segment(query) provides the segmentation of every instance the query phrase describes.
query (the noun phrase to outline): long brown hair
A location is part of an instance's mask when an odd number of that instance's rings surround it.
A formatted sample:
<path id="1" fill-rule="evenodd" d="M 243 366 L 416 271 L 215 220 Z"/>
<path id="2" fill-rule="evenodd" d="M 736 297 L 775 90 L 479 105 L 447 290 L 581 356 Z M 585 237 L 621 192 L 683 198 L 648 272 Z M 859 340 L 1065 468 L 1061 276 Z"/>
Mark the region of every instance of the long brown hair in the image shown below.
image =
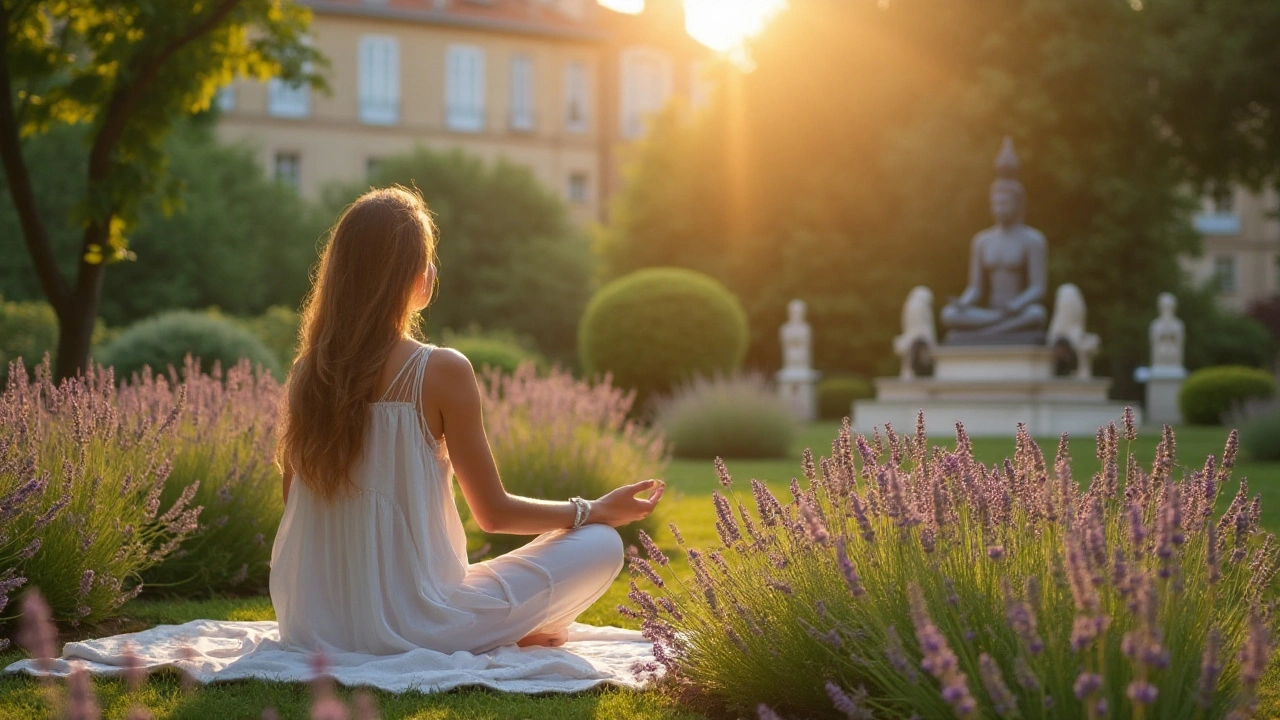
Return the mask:
<path id="1" fill-rule="evenodd" d="M 425 272 L 435 256 L 435 230 L 423 200 L 416 192 L 398 186 L 369 191 L 346 208 L 331 231 L 312 288 L 303 305 L 300 324 L 299 352 L 286 381 L 282 431 L 276 458 L 283 472 L 296 471 L 306 487 L 325 500 L 333 499 L 350 481 L 349 472 L 361 453 L 372 397 L 390 351 L 402 337 L 418 333 L 418 313 L 411 305 L 417 277 Z"/>

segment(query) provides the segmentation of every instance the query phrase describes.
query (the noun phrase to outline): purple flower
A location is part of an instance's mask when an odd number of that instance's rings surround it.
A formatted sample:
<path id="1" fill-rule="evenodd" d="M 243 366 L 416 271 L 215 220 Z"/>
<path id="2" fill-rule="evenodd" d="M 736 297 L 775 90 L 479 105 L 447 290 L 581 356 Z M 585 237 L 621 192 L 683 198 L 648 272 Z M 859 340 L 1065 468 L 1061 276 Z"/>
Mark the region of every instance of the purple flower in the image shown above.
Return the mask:
<path id="1" fill-rule="evenodd" d="M 1079 674 L 1074 684 L 1074 692 L 1076 697 L 1082 700 L 1098 691 L 1102 686 L 1102 679 L 1100 675 L 1086 671 Z"/>
<path id="2" fill-rule="evenodd" d="M 853 597 L 860 597 L 866 593 L 852 560 L 848 556 L 845 538 L 841 537 L 836 540 L 835 547 L 837 562 L 842 575 Z"/>
<path id="3" fill-rule="evenodd" d="M 800 515 L 804 522 L 805 535 L 808 540 L 819 545 L 826 545 L 829 541 L 829 535 L 820 515 L 818 508 L 809 502 L 800 502 Z"/>
<path id="4" fill-rule="evenodd" d="M 1028 651 L 1033 655 L 1040 653 L 1045 647 L 1037 632 L 1037 625 L 1035 616 L 1031 607 L 1028 603 L 1015 597 L 1007 580 L 1002 581 L 1006 612 L 1006 617 Z"/>
<path id="5" fill-rule="evenodd" d="M 655 586 L 661 588 L 665 587 L 665 583 L 653 567 L 647 560 L 637 557 L 630 558 L 630 564 L 632 568 L 642 574 Z"/>
<path id="6" fill-rule="evenodd" d="M 994 545 L 987 548 L 987 556 L 993 560 L 1002 560 L 1005 556 L 1005 551 L 1003 546 L 998 545 Z"/>
<path id="7" fill-rule="evenodd" d="M 825 684 L 826 692 L 836 710 L 851 720 L 872 720 L 873 716 L 867 709 L 863 707 L 860 701 L 866 694 L 865 690 L 861 690 L 852 697 L 848 694 L 838 685 L 828 680 Z"/>
<path id="8" fill-rule="evenodd" d="M 979 659 L 980 670 L 982 681 L 994 706 L 997 713 L 1004 718 L 1017 717 L 1017 704 L 1015 698 L 1005 682 L 997 663 L 986 653 L 981 653 Z"/>
<path id="9" fill-rule="evenodd" d="M 56 656 L 55 649 L 57 630 L 53 623 L 50 608 L 38 589 L 31 589 L 22 597 L 22 613 L 16 638 L 19 644 L 26 648 L 43 666 L 42 670 L 47 671 L 49 662 Z"/>
<path id="10" fill-rule="evenodd" d="M 673 536 L 676 540 L 679 545 L 683 546 L 685 543 L 684 539 L 678 528 L 674 522 L 669 523 L 669 528 Z"/>
<path id="11" fill-rule="evenodd" d="M 732 546 L 741 541 L 741 534 L 728 500 L 717 492 L 713 492 L 713 499 L 717 515 L 716 529 L 724 546 Z"/>
<path id="12" fill-rule="evenodd" d="M 714 461 L 714 466 L 716 470 L 720 484 L 726 488 L 730 487 L 732 483 L 731 477 L 723 460 L 723 459 L 717 456 Z"/>
<path id="13" fill-rule="evenodd" d="M 1143 680 L 1136 680 L 1129 683 L 1126 689 L 1126 696 L 1136 705 L 1148 705 L 1154 702 L 1158 695 L 1158 689 L 1153 685 Z"/>
<path id="14" fill-rule="evenodd" d="M 1198 702 L 1202 708 L 1209 709 L 1213 703 L 1213 699 L 1222 669 L 1222 663 L 1220 658 L 1221 648 L 1221 634 L 1216 627 L 1211 627 L 1207 635 L 1201 663 L 1200 676 L 1198 686 Z"/>
<path id="15" fill-rule="evenodd" d="M 1256 606 L 1251 609 L 1247 636 L 1245 642 L 1239 653 L 1241 679 L 1247 688 L 1255 688 L 1266 668 L 1273 650 L 1271 643 L 1269 627 Z"/>
<path id="16" fill-rule="evenodd" d="M 768 706 L 762 703 L 756 707 L 758 720 L 782 720 L 782 718 L 778 715 Z"/>
<path id="17" fill-rule="evenodd" d="M 1224 450 L 1221 466 L 1224 472 L 1229 472 L 1233 467 L 1239 444 L 1239 435 L 1238 430 L 1232 429 L 1229 434 Z"/>
<path id="18" fill-rule="evenodd" d="M 851 501 L 856 521 L 859 527 L 862 538 L 868 543 L 873 543 L 875 540 L 875 533 L 870 523 L 866 508 L 858 494 L 854 493 L 851 496 Z"/>
<path id="19" fill-rule="evenodd" d="M 909 683 L 914 684 L 918 681 L 918 673 L 915 666 L 908 658 L 902 641 L 894 625 L 890 625 L 886 630 L 886 643 L 885 648 L 886 656 L 894 670 L 906 679 Z"/>
<path id="20" fill-rule="evenodd" d="M 1126 406 L 1123 414 L 1124 436 L 1126 440 L 1131 442 L 1137 439 L 1137 430 L 1134 411 L 1131 406 Z"/>
<path id="21" fill-rule="evenodd" d="M 1089 647 L 1105 628 L 1107 624 L 1107 618 L 1103 616 L 1077 615 L 1074 620 L 1071 638 L 1071 644 L 1074 651 L 1080 652 Z"/>
<path id="22" fill-rule="evenodd" d="M 814 456 L 810 448 L 805 448 L 802 452 L 802 467 L 803 473 L 807 480 L 812 484 L 817 478 Z"/>
<path id="23" fill-rule="evenodd" d="M 762 523 L 767 527 L 775 526 L 783 514 L 782 507 L 776 497 L 769 491 L 764 483 L 756 479 L 751 479 L 751 485 L 753 494 Z"/>
<path id="24" fill-rule="evenodd" d="M 669 559 L 662 551 L 648 534 L 643 530 L 639 530 L 639 538 L 649 558 L 661 566 L 667 566 L 669 563 Z"/>
<path id="25" fill-rule="evenodd" d="M 78 599 L 83 600 L 89 595 L 95 575 L 95 572 L 91 569 L 85 569 L 82 575 L 79 587 Z"/>

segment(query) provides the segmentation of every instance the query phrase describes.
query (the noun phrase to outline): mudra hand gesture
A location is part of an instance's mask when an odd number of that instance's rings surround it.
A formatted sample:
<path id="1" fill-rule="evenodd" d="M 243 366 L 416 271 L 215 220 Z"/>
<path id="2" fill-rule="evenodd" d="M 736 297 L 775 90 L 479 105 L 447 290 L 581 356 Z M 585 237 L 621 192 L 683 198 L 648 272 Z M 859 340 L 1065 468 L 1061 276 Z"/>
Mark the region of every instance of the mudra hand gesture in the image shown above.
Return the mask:
<path id="1" fill-rule="evenodd" d="M 648 479 L 619 487 L 591 503 L 590 520 L 616 527 L 640 520 L 648 516 L 654 509 L 660 500 L 665 489 L 665 482 L 657 479 Z M 647 499 L 638 496 L 646 491 L 650 491 Z"/>

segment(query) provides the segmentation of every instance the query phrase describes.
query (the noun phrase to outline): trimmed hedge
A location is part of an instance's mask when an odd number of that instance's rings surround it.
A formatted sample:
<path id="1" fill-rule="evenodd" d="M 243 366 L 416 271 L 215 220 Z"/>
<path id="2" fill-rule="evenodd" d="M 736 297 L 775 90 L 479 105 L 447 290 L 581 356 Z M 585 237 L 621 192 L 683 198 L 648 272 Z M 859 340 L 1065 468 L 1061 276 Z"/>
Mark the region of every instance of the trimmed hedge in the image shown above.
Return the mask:
<path id="1" fill-rule="evenodd" d="M 1255 418 L 1247 423 L 1242 429 L 1240 439 L 1241 445 L 1250 459 L 1257 461 L 1280 461 L 1280 408 Z"/>
<path id="2" fill-rule="evenodd" d="M 149 365 L 157 374 L 167 374 L 169 366 L 182 369 L 186 355 L 198 358 L 204 371 L 209 371 L 217 361 L 226 370 L 242 359 L 247 359 L 256 367 L 260 366 L 276 376 L 280 376 L 280 365 L 274 354 L 255 336 L 232 320 L 210 314 L 181 310 L 160 314 L 129 326 L 120 335 L 97 352 L 95 360 L 100 364 L 113 367 L 117 381 L 125 381 Z"/>
<path id="3" fill-rule="evenodd" d="M 22 359 L 27 368 L 37 366 L 46 352 L 52 357 L 56 353 L 59 329 L 57 317 L 53 309 L 48 303 L 36 301 L 16 302 L 0 302 L 0 382 L 7 378 L 9 362 Z"/>
<path id="4" fill-rule="evenodd" d="M 748 330 L 746 315 L 738 299 L 716 279 L 682 268 L 650 268 L 631 273 L 604 286 L 589 302 L 581 320 L 578 333 L 579 351 L 584 370 L 589 374 L 611 373 L 614 385 L 637 391 L 637 403 L 693 377 L 732 373 L 740 368 L 747 350 Z"/>
<path id="5" fill-rule="evenodd" d="M 1237 403 L 1256 398 L 1270 398 L 1276 394 L 1276 380 L 1268 371 L 1244 366 L 1229 365 L 1206 368 L 1190 373 L 1179 394 L 1179 405 L 1184 418 L 1188 423 L 1206 425 L 1221 424 L 1223 415 Z"/>
<path id="6" fill-rule="evenodd" d="M 709 378 L 697 378 L 676 388 L 671 396 L 658 398 L 655 404 L 655 425 L 665 433 L 675 457 L 700 459 L 727 458 L 782 458 L 787 456 L 799 423 L 792 410 L 760 374 Z"/>
<path id="7" fill-rule="evenodd" d="M 875 397 L 875 389 L 873 384 L 865 378 L 854 376 L 828 378 L 820 381 L 817 386 L 818 411 L 821 419 L 840 419 L 850 415 L 853 401 L 861 399 L 870 399 Z"/>

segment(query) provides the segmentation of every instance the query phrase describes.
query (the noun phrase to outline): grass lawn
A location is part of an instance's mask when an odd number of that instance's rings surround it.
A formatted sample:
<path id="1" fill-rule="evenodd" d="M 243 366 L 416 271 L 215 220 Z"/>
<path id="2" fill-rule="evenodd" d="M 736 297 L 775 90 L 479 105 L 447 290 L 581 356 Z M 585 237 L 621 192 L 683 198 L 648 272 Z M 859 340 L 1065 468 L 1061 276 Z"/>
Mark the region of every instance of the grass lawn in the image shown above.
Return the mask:
<path id="1" fill-rule="evenodd" d="M 554 718 L 561 720 L 572 718 L 702 718 L 659 693 L 609 690 L 566 696 L 524 696 L 469 689 L 434 695 L 374 693 L 384 718 Z M 94 681 L 106 718 L 124 718 L 129 702 L 140 702 L 160 718 L 189 718 L 203 720 L 259 717 L 263 706 L 275 706 L 282 718 L 306 717 L 309 689 L 303 685 L 260 682 L 241 682 L 203 687 L 189 694 L 183 693 L 175 676 L 154 677 L 136 697 L 129 697 L 120 681 Z M 720 486 L 710 461 L 676 460 L 668 470 L 669 495 L 663 502 L 662 520 L 676 522 L 689 545 L 705 547 L 717 544 L 710 493 Z M 274 613 L 266 597 L 189 602 L 133 601 L 122 610 L 126 620 L 111 633 L 201 618 L 237 620 L 274 619 Z M 811 447 L 817 457 L 828 454 L 839 423 L 825 422 L 807 426 L 799 436 L 790 457 L 782 460 L 726 460 L 737 490 L 745 490 L 751 477 L 764 480 L 783 497 L 790 478 L 799 474 L 801 449 Z M 1234 478 L 1248 477 L 1251 493 L 1263 495 L 1263 524 L 1273 531 L 1280 530 L 1280 463 L 1256 463 L 1243 458 L 1237 463 Z M 0 720 L 43 717 L 41 686 L 28 679 L 0 675 Z M 1178 431 L 1178 463 L 1198 468 L 1208 454 L 1220 456 L 1227 432 L 1220 428 L 1184 428 Z M 628 576 L 624 573 L 600 602 L 581 617 L 582 622 L 635 626 L 617 614 L 616 605 L 625 601 Z M 1012 433 L 1008 438 L 976 438 L 973 443 L 979 459 L 990 465 L 1013 453 Z M 1087 478 L 1097 467 L 1092 436 L 1072 443 L 1071 453 L 1077 476 Z M 1265 684 L 1259 717 L 1280 717 L 1280 675 L 1274 662 Z M 1149 427 L 1133 448 L 1141 464 L 1150 465 L 1158 433 Z M 0 667 L 24 656 L 20 651 L 0 652 Z M 1057 438 L 1039 438 L 1043 450 L 1052 458 Z M 665 529 L 656 538 L 668 550 L 676 544 Z M 686 571 L 681 554 L 672 553 L 673 566 Z M 935 443 L 946 444 L 954 438 L 935 431 Z M 1228 496 L 1235 491 L 1232 484 L 1223 492 Z"/>

